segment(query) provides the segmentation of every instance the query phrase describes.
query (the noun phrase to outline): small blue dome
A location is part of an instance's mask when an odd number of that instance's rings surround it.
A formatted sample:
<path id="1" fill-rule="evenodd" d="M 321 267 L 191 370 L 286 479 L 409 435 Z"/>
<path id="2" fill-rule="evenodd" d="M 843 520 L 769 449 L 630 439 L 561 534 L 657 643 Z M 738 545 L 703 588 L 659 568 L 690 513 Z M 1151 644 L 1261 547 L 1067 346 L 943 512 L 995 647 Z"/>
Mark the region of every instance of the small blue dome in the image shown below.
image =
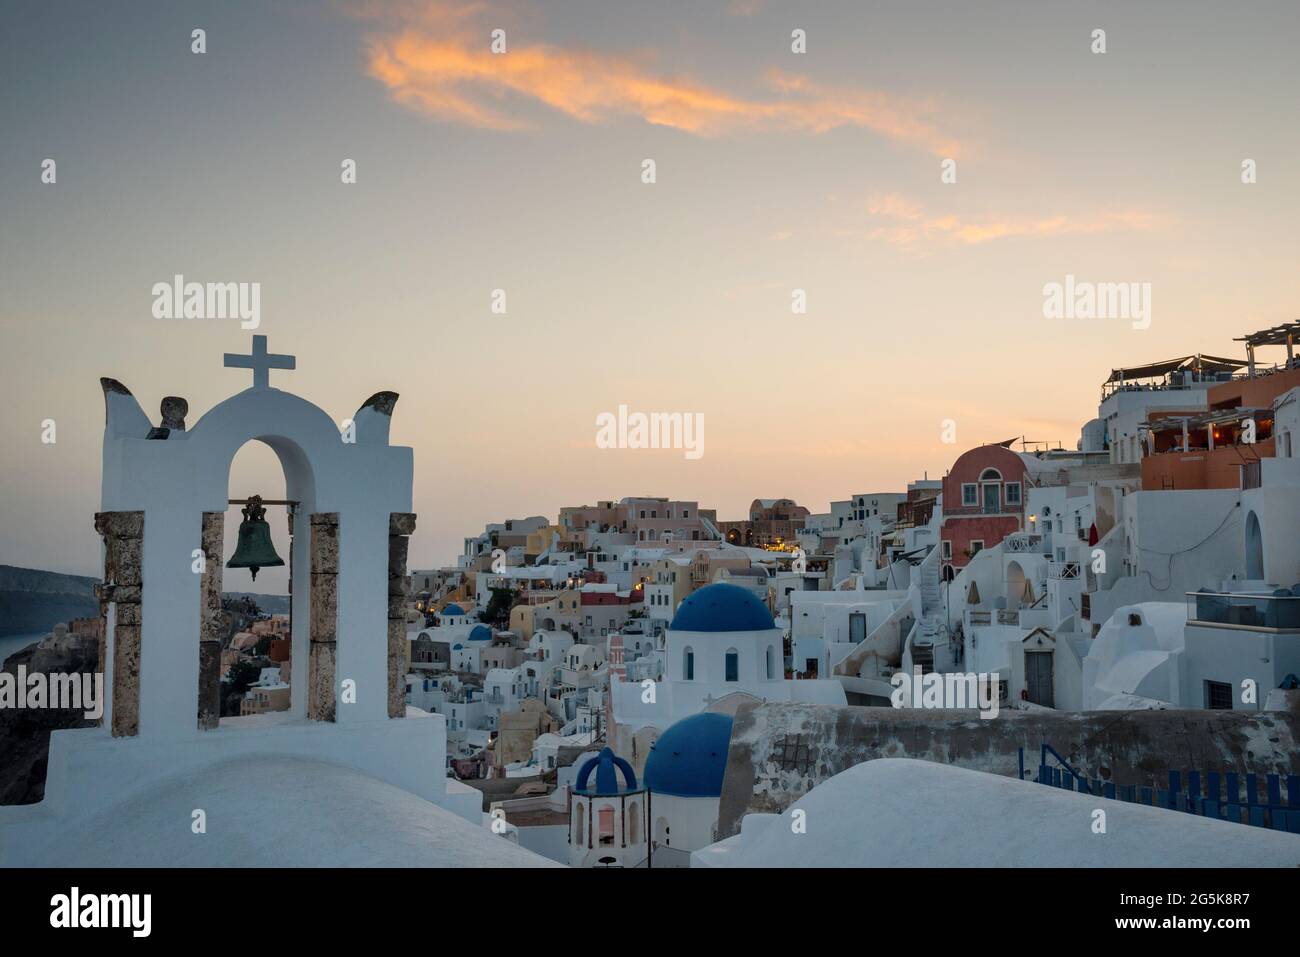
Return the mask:
<path id="1" fill-rule="evenodd" d="M 669 627 L 672 631 L 709 632 L 736 632 L 769 630 L 775 627 L 772 615 L 764 604 L 749 590 L 727 583 L 716 583 L 698 590 L 681 603 Z"/>
<path id="2" fill-rule="evenodd" d="M 575 786 L 575 792 L 592 796 L 616 795 L 622 791 L 633 791 L 638 790 L 637 780 L 633 769 L 627 761 L 615 755 L 609 747 L 604 747 L 598 755 L 585 761 L 579 771 Z M 588 790 L 588 783 L 593 770 L 597 776 L 594 789 Z M 620 790 L 617 774 L 622 773 L 625 787 Z"/>
<path id="3" fill-rule="evenodd" d="M 475 641 L 490 641 L 492 638 L 492 631 L 487 625 L 479 624 L 474 627 L 469 634 L 468 640 Z"/>
<path id="4" fill-rule="evenodd" d="M 460 643 L 457 643 L 452 646 L 454 650 L 463 650 L 464 645 Z"/>
<path id="5" fill-rule="evenodd" d="M 731 715 L 705 712 L 681 720 L 669 727 L 658 739 L 652 747 L 645 766 L 645 785 L 651 792 L 686 797 L 720 797 L 733 722 Z"/>
<path id="6" fill-rule="evenodd" d="M 453 603 L 448 605 L 441 610 L 440 614 L 444 616 L 462 616 L 467 614 L 459 604 Z"/>

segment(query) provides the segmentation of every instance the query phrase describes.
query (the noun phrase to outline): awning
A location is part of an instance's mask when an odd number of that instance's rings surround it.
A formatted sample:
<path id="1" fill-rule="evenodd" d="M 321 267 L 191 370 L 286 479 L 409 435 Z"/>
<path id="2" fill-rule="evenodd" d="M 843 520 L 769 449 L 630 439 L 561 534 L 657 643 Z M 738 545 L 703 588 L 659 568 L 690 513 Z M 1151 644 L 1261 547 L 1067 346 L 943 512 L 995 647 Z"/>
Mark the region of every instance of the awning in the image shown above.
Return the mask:
<path id="1" fill-rule="evenodd" d="M 1247 360 L 1239 360 L 1200 354 L 1186 356 L 1140 366 L 1112 370 L 1106 383 L 1161 377 L 1178 370 L 1185 368 L 1200 372 L 1230 372 L 1244 367 L 1248 364 Z"/>

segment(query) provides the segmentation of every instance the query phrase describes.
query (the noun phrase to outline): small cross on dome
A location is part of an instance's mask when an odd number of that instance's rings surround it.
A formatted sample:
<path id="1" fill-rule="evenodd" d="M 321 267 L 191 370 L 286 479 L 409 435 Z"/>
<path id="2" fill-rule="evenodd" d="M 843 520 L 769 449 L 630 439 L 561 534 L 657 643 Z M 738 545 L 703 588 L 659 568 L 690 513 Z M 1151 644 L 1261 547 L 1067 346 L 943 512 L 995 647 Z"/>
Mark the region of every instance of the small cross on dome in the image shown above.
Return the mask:
<path id="1" fill-rule="evenodd" d="M 224 354 L 224 367 L 252 369 L 254 374 L 253 389 L 269 389 L 269 369 L 293 370 L 296 366 L 296 356 L 280 354 L 268 354 L 267 349 L 267 336 L 254 334 L 252 355 Z"/>

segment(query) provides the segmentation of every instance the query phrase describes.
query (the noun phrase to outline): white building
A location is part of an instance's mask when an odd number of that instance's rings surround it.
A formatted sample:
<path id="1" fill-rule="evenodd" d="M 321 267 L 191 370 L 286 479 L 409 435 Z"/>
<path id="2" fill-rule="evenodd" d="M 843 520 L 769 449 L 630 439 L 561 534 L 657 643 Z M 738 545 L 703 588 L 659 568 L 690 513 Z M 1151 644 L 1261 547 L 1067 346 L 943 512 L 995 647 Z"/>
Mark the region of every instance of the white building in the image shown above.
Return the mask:
<path id="1" fill-rule="evenodd" d="M 1187 596 L 1186 603 L 1146 603 L 1120 608 L 1100 631 L 1083 663 L 1084 708 L 1101 710 L 1160 706 L 1197 709 L 1263 710 L 1271 692 L 1279 688 L 1290 675 L 1300 675 L 1300 595 L 1287 588 L 1257 592 L 1214 592 L 1207 590 Z"/>
<path id="2" fill-rule="evenodd" d="M 744 700 L 799 701 L 846 705 L 843 687 L 834 680 L 787 680 L 784 673 L 783 636 L 765 605 L 748 590 L 722 582 L 699 589 L 682 602 L 666 634 L 663 655 L 664 677 L 647 692 L 642 683 L 618 682 L 610 685 L 619 751 L 636 764 L 645 758 L 643 729 L 652 729 L 650 736 L 682 719 L 709 709 L 732 709 Z"/>

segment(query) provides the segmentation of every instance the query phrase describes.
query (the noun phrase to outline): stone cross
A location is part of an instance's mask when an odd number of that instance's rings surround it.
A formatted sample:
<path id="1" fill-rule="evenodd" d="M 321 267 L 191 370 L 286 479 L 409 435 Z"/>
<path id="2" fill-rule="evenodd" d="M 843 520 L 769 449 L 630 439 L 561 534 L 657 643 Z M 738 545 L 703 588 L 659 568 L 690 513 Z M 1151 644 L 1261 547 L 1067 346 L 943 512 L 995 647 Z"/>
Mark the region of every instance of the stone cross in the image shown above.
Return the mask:
<path id="1" fill-rule="evenodd" d="M 252 369 L 254 374 L 253 389 L 269 389 L 269 370 L 273 368 L 291 370 L 296 368 L 296 357 L 289 355 L 267 353 L 267 336 L 254 334 L 252 355 L 224 354 L 224 367 Z"/>

